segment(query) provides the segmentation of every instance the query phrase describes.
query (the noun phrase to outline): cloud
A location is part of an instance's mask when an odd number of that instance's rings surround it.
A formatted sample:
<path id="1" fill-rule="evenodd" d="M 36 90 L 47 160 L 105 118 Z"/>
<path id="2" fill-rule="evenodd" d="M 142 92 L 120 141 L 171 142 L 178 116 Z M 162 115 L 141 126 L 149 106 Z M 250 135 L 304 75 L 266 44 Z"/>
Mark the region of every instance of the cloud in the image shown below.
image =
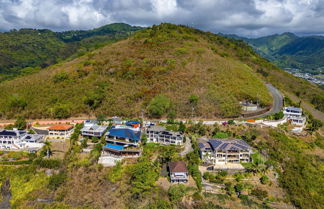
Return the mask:
<path id="1" fill-rule="evenodd" d="M 4 31 L 14 28 L 48 28 L 53 30 L 88 29 L 115 22 L 123 22 L 135 25 L 147 26 L 164 22 L 168 22 L 188 25 L 213 32 L 232 33 L 248 36 L 258 36 L 284 32 L 288 31 L 300 34 L 324 34 L 324 0 L 45 0 L 0 0 L 0 30 Z"/>

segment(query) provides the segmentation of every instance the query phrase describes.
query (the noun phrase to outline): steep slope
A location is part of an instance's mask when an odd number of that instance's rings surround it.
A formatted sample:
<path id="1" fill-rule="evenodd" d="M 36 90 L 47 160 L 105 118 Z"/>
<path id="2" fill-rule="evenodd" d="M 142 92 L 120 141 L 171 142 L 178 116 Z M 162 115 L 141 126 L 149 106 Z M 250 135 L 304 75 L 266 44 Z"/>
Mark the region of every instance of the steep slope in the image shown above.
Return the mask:
<path id="1" fill-rule="evenodd" d="M 291 33 L 285 33 L 281 34 L 277 34 L 269 36 L 262 37 L 254 39 L 252 38 L 244 38 L 236 36 L 230 36 L 239 40 L 243 40 L 250 44 L 260 54 L 264 57 L 270 60 L 278 66 L 284 68 L 294 68 L 298 69 L 302 72 L 308 73 L 317 74 L 323 73 L 324 59 L 324 37 L 320 36 L 313 36 L 299 37 Z"/>
<path id="2" fill-rule="evenodd" d="M 20 115 L 31 118 L 50 117 L 60 118 L 85 114 L 106 115 L 117 115 L 135 117 L 144 113 L 148 116 L 188 117 L 192 115 L 205 118 L 238 116 L 240 112 L 239 101 L 246 99 L 260 101 L 263 106 L 271 105 L 271 98 L 263 81 L 269 81 L 278 87 L 288 92 L 296 91 L 307 100 L 311 100 L 313 95 L 319 95 L 324 92 L 305 81 L 294 77 L 275 67 L 259 56 L 249 47 L 245 43 L 213 34 L 186 27 L 169 24 L 163 24 L 138 32 L 126 40 L 118 42 L 61 65 L 53 66 L 40 72 L 0 84 L 0 112 L 3 117 L 11 118 Z"/>
<path id="3" fill-rule="evenodd" d="M 109 42 L 119 40 L 125 38 L 133 32 L 142 29 L 142 28 L 119 23 L 104 26 L 93 30 L 77 31 L 54 32 L 47 30 L 22 29 L 18 31 L 14 30 L 4 33 L 0 33 L 0 80 L 2 79 L 11 78 L 17 75 L 36 71 L 48 66 L 56 63 L 72 55 L 78 56 L 83 54 L 87 51 L 103 46 Z"/>

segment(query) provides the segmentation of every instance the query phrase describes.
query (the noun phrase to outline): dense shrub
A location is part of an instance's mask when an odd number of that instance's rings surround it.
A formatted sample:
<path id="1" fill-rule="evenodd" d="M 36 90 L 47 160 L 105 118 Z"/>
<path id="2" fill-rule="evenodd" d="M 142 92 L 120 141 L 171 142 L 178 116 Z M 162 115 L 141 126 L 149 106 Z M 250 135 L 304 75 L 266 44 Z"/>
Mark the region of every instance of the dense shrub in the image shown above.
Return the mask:
<path id="1" fill-rule="evenodd" d="M 57 174 L 53 174 L 50 178 L 49 181 L 48 188 L 52 190 L 55 190 L 65 182 L 67 178 L 67 174 L 65 172 L 61 171 Z"/>
<path id="2" fill-rule="evenodd" d="M 157 95 L 151 100 L 147 108 L 148 110 L 149 115 L 152 117 L 159 118 L 168 112 L 169 109 L 171 105 L 171 102 L 169 98 L 163 95 Z"/>

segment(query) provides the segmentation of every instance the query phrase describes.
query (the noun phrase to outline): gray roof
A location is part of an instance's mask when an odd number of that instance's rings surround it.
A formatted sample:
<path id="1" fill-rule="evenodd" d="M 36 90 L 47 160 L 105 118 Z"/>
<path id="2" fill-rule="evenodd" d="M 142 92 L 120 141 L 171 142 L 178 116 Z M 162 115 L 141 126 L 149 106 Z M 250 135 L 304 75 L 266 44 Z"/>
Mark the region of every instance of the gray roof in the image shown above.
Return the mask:
<path id="1" fill-rule="evenodd" d="M 211 146 L 213 150 L 222 151 L 242 151 L 251 150 L 251 147 L 244 141 L 240 139 L 211 139 L 208 141 Z"/>
<path id="2" fill-rule="evenodd" d="M 147 131 L 151 131 L 158 132 L 166 131 L 166 128 L 161 126 L 151 126 L 147 128 Z"/>
<path id="3" fill-rule="evenodd" d="M 104 132 L 108 127 L 109 126 L 102 125 L 98 125 L 94 124 L 94 125 L 89 126 L 85 126 L 80 130 L 83 131 L 89 131 Z"/>
<path id="4" fill-rule="evenodd" d="M 27 134 L 21 139 L 27 142 L 30 141 L 38 141 L 42 140 L 44 136 L 43 135 L 35 134 Z"/>

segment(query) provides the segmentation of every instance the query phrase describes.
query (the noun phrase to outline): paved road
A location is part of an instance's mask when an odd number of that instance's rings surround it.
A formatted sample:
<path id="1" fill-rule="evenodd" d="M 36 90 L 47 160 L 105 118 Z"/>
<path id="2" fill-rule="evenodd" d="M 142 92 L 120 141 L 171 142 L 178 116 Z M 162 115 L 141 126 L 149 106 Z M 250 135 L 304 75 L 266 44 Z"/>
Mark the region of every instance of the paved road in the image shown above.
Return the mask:
<path id="1" fill-rule="evenodd" d="M 272 113 L 277 113 L 281 111 L 282 111 L 283 105 L 283 97 L 278 89 L 276 89 L 273 85 L 269 84 L 266 84 L 266 85 L 268 89 L 272 95 L 273 99 L 273 105 L 272 109 L 267 113 L 274 114 Z"/>
<path id="2" fill-rule="evenodd" d="M 252 119 L 256 118 L 265 117 L 279 112 L 282 111 L 283 105 L 283 97 L 279 90 L 275 88 L 272 84 L 266 84 L 267 87 L 273 98 L 273 104 L 271 109 L 267 112 L 260 115 L 255 116 L 247 118 L 244 119 Z"/>

